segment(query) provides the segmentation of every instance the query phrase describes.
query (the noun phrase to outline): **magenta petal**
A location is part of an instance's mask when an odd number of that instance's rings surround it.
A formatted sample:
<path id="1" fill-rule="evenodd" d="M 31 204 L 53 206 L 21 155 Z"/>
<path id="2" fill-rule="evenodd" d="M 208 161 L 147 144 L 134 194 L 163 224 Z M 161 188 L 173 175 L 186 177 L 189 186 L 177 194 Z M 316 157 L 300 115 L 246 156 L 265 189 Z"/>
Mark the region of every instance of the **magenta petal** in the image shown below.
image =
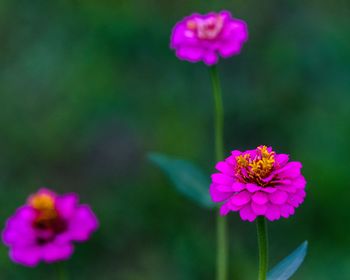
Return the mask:
<path id="1" fill-rule="evenodd" d="M 237 182 L 236 182 L 232 184 L 232 190 L 236 192 L 238 192 L 244 189 L 245 189 L 245 184 Z"/>
<path id="2" fill-rule="evenodd" d="M 267 209 L 267 205 L 265 204 L 257 204 L 253 202 L 251 203 L 251 207 L 253 211 L 256 215 L 263 215 L 265 214 Z"/>
<path id="3" fill-rule="evenodd" d="M 224 44 L 222 44 L 219 50 L 221 56 L 225 58 L 239 53 L 242 47 L 241 43 L 233 41 L 232 42 L 228 42 Z"/>
<path id="4" fill-rule="evenodd" d="M 262 192 L 257 192 L 252 196 L 252 200 L 257 204 L 261 204 L 259 205 L 265 204 L 268 200 L 268 195 Z"/>
<path id="5" fill-rule="evenodd" d="M 41 255 L 40 247 L 37 247 L 33 246 L 31 247 L 14 247 L 10 248 L 10 257 L 14 262 L 19 263 L 23 265 L 32 267 L 37 265 L 40 261 Z"/>
<path id="6" fill-rule="evenodd" d="M 34 209 L 30 207 L 26 206 L 21 206 L 23 207 L 18 208 L 14 216 L 14 217 L 17 221 L 26 222 L 32 222 L 34 218 L 35 220 L 36 214 L 36 213 Z"/>
<path id="7" fill-rule="evenodd" d="M 302 168 L 302 164 L 299 162 L 289 162 L 282 168 L 278 170 L 277 171 L 277 172 L 281 178 L 287 177 L 288 178 L 294 178 L 300 175 L 300 169 Z"/>
<path id="8" fill-rule="evenodd" d="M 34 243 L 36 237 L 34 232 L 33 229 L 28 226 L 24 227 L 6 227 L 2 234 L 2 238 L 4 243 L 9 246 L 15 246 L 24 247 Z"/>
<path id="9" fill-rule="evenodd" d="M 263 187 L 265 188 L 261 188 L 261 192 L 262 191 L 266 193 L 274 193 L 277 189 L 274 187 Z"/>
<path id="10" fill-rule="evenodd" d="M 186 39 L 185 33 L 186 31 L 186 27 L 184 23 L 179 23 L 181 24 L 177 24 L 173 29 L 171 39 L 171 48 L 176 48 L 177 46 L 181 46 L 181 42 L 182 43 L 187 40 Z"/>
<path id="11" fill-rule="evenodd" d="M 227 202 L 221 206 L 220 209 L 220 215 L 223 216 L 227 215 L 230 211 L 229 202 Z"/>
<path id="12" fill-rule="evenodd" d="M 187 60 L 191 62 L 197 62 L 201 60 L 203 56 L 203 52 L 201 49 L 193 47 L 187 46 L 183 46 L 176 51 L 176 55 L 181 59 Z"/>
<path id="13" fill-rule="evenodd" d="M 261 187 L 254 184 L 252 184 L 248 183 L 247 185 L 246 183 L 246 188 L 249 192 L 253 193 L 262 189 Z"/>
<path id="14" fill-rule="evenodd" d="M 211 66 L 217 63 L 218 61 L 218 57 L 216 53 L 214 52 L 207 52 L 204 56 L 204 63 L 209 66 Z"/>
<path id="15" fill-rule="evenodd" d="M 228 202 L 229 203 L 229 207 L 231 211 L 238 211 L 244 207 L 244 205 L 238 206 L 232 203 L 230 199 Z"/>
<path id="16" fill-rule="evenodd" d="M 256 218 L 257 215 L 252 211 L 254 210 L 252 210 L 250 205 L 246 205 L 245 207 L 240 210 L 240 216 L 242 219 L 243 220 L 247 220 L 251 222 L 253 222 Z"/>
<path id="17" fill-rule="evenodd" d="M 70 243 L 60 244 L 53 243 L 49 243 L 43 247 L 42 250 L 42 256 L 43 260 L 49 263 L 57 261 L 69 259 L 73 253 L 73 247 Z"/>
<path id="18" fill-rule="evenodd" d="M 232 185 L 234 183 L 234 179 L 232 177 L 225 175 L 221 173 L 216 173 L 211 176 L 213 182 L 218 184 L 227 185 Z"/>
<path id="19" fill-rule="evenodd" d="M 291 184 L 292 184 L 293 181 L 289 179 L 280 179 L 278 180 L 274 180 L 273 183 L 277 185 L 277 184 L 283 186 L 287 186 Z"/>
<path id="20" fill-rule="evenodd" d="M 306 194 L 305 190 L 304 189 L 300 189 L 297 191 L 297 195 L 298 195 L 303 198 L 305 198 Z"/>
<path id="21" fill-rule="evenodd" d="M 239 156 L 243 153 L 241 151 L 237 150 L 233 150 L 231 153 L 231 154 L 234 159 L 238 156 Z"/>
<path id="22" fill-rule="evenodd" d="M 213 202 L 221 202 L 226 200 L 232 196 L 232 193 L 226 192 L 222 192 L 218 189 L 218 185 L 213 183 L 213 184 L 210 185 L 210 190 L 209 190 L 211 198 Z"/>
<path id="23" fill-rule="evenodd" d="M 234 170 L 229 164 L 224 161 L 223 161 L 216 163 L 216 169 L 223 173 L 224 174 L 230 176 L 234 176 Z"/>
<path id="24" fill-rule="evenodd" d="M 298 207 L 299 205 L 298 199 L 299 201 L 300 199 L 295 195 L 291 195 L 288 200 L 288 203 L 294 207 Z"/>
<path id="25" fill-rule="evenodd" d="M 286 185 L 288 186 L 283 185 L 281 186 L 276 186 L 276 189 L 289 193 L 294 194 L 292 193 L 296 193 L 298 189 L 293 185 Z"/>
<path id="26" fill-rule="evenodd" d="M 288 203 L 295 207 L 297 207 L 304 201 L 305 195 L 306 194 L 305 191 L 301 190 L 302 191 L 304 192 L 297 192 L 296 194 L 290 195 L 289 200 L 288 198 Z"/>
<path id="27" fill-rule="evenodd" d="M 79 200 L 77 195 L 73 193 L 72 194 L 68 194 L 60 196 L 56 198 L 56 208 L 62 217 L 67 218 L 71 217 L 74 213 L 74 212 Z"/>
<path id="28" fill-rule="evenodd" d="M 286 202 L 288 198 L 288 194 L 285 192 L 278 190 L 277 191 L 269 195 L 269 197 L 270 201 L 274 204 L 280 205 L 285 203 Z"/>
<path id="29" fill-rule="evenodd" d="M 301 188 L 301 189 L 305 188 L 306 184 L 306 181 L 304 177 L 303 176 L 299 176 L 293 180 L 292 185 L 296 188 Z"/>
<path id="30" fill-rule="evenodd" d="M 5 228 L 2 233 L 2 237 L 3 241 L 6 245 L 14 245 L 18 246 L 25 247 L 29 244 L 32 244 L 35 240 L 35 233 L 32 227 L 32 224 L 36 216 L 35 212 L 31 207 L 24 206 L 17 210 L 15 215 L 7 220 Z"/>
<path id="31" fill-rule="evenodd" d="M 289 159 L 289 155 L 285 154 L 277 154 L 275 157 L 275 165 L 281 167 L 282 167 L 287 163 Z"/>
<path id="32" fill-rule="evenodd" d="M 234 194 L 230 200 L 231 203 L 237 206 L 241 206 L 247 204 L 250 200 L 250 194 L 248 192 L 244 191 L 241 192 L 236 194 Z"/>
<path id="33" fill-rule="evenodd" d="M 98 227 L 98 221 L 96 217 L 90 207 L 86 205 L 82 205 L 78 207 L 73 218 L 71 219 L 68 230 L 72 238 L 72 240 L 79 241 L 84 241 L 88 239 L 91 233 L 97 229 Z"/>
<path id="34" fill-rule="evenodd" d="M 285 218 L 287 218 L 292 215 L 295 213 L 293 212 L 295 212 L 293 207 L 287 204 L 280 206 L 280 208 L 281 216 Z"/>
<path id="35" fill-rule="evenodd" d="M 230 193 L 232 194 L 234 191 L 231 185 L 225 185 L 215 184 L 216 186 L 216 188 L 219 192 Z"/>
<path id="36" fill-rule="evenodd" d="M 278 220 L 280 218 L 281 214 L 278 206 L 274 205 L 268 205 L 268 207 L 265 214 L 266 218 L 271 221 Z"/>

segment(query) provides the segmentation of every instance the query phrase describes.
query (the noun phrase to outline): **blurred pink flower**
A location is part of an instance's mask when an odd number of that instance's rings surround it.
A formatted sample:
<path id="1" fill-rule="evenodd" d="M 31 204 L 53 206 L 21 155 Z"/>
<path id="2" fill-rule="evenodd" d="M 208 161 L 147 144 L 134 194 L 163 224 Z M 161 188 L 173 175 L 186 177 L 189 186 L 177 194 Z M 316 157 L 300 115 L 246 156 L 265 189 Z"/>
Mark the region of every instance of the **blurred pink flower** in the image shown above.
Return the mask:
<path id="1" fill-rule="evenodd" d="M 305 189 L 306 182 L 301 173 L 302 164 L 299 162 L 289 162 L 289 156 L 285 154 L 276 154 L 271 147 L 260 146 L 256 149 L 242 152 L 236 150 L 232 152 L 232 155 L 223 161 L 217 163 L 216 168 L 220 173 L 212 174 L 212 183 L 210 187 L 210 193 L 211 197 L 214 202 L 224 202 L 220 210 L 221 215 L 225 215 L 232 211 L 239 211 L 240 215 L 243 220 L 254 221 L 257 216 L 264 216 L 271 221 L 280 219 L 282 217 L 286 218 L 294 214 L 295 210 L 304 200 L 306 194 Z"/>
<path id="2" fill-rule="evenodd" d="M 201 15 L 196 13 L 186 17 L 175 25 L 172 31 L 170 47 L 176 51 L 176 55 L 179 59 L 194 62 L 204 61 L 204 63 L 210 66 L 216 64 L 218 61 L 218 55 L 220 55 L 224 58 L 226 58 L 239 54 L 243 45 L 248 40 L 248 35 L 247 26 L 245 22 L 241 20 L 233 18 L 229 11 L 222 11 L 217 13 L 212 12 L 205 15 Z"/>
<path id="3" fill-rule="evenodd" d="M 35 194 L 30 196 L 26 204 L 17 209 L 16 213 L 7 220 L 6 226 L 2 234 L 3 242 L 10 247 L 10 257 L 13 261 L 26 266 L 35 266 L 41 261 L 49 263 L 69 259 L 73 252 L 73 241 L 84 241 L 88 240 L 92 232 L 98 228 L 98 220 L 88 205 L 82 205 L 78 204 L 78 196 L 74 193 L 62 195 L 57 195 L 51 191 L 46 189 L 41 189 Z"/>

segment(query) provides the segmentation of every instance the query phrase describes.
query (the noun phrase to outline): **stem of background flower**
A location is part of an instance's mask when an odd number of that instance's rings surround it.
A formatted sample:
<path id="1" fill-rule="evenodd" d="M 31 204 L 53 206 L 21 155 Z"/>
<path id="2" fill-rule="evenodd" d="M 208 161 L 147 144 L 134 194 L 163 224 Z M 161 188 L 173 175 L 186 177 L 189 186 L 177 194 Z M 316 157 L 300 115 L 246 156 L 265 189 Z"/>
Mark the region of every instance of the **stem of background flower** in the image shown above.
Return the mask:
<path id="1" fill-rule="evenodd" d="M 256 221 L 257 227 L 258 242 L 259 252 L 259 274 L 258 279 L 261 280 L 266 280 L 268 268 L 268 240 L 267 225 L 265 217 L 261 216 L 259 216 Z"/>
<path id="2" fill-rule="evenodd" d="M 221 90 L 220 82 L 216 65 L 210 68 L 211 81 L 212 79 L 213 94 L 215 106 L 215 153 L 217 162 L 223 160 L 224 156 L 223 129 L 224 118 L 223 111 L 223 106 Z M 227 230 L 227 225 L 226 218 L 221 216 L 218 210 L 217 217 L 217 263 L 216 280 L 227 280 L 228 263 Z"/>
<path id="3" fill-rule="evenodd" d="M 69 279 L 68 274 L 67 266 L 66 262 L 62 262 L 58 263 L 58 280 L 67 280 Z"/>

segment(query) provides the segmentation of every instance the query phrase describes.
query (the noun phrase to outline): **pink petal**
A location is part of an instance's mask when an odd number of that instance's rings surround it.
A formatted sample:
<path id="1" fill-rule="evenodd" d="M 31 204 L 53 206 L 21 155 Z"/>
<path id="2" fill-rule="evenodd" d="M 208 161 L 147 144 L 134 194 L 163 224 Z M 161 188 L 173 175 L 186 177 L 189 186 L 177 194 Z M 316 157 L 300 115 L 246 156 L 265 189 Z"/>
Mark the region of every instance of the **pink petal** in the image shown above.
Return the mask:
<path id="1" fill-rule="evenodd" d="M 274 204 L 280 205 L 285 203 L 286 202 L 288 198 L 288 194 L 285 192 L 278 190 L 277 191 L 269 195 L 269 197 L 270 201 Z"/>
<path id="2" fill-rule="evenodd" d="M 40 261 L 41 255 L 40 247 L 36 246 L 31 246 L 33 247 L 14 247 L 10 248 L 10 257 L 14 262 L 19 263 L 23 265 L 33 267 L 37 265 L 38 265 L 39 261 Z"/>
<path id="3" fill-rule="evenodd" d="M 223 216 L 227 215 L 230 211 L 229 202 L 228 202 L 224 204 L 220 207 L 220 215 Z"/>
<path id="4" fill-rule="evenodd" d="M 218 191 L 220 192 L 233 193 L 234 191 L 231 185 L 227 185 L 215 184 Z"/>
<path id="5" fill-rule="evenodd" d="M 223 173 L 224 174 L 230 176 L 234 176 L 234 170 L 229 164 L 224 161 L 223 161 L 216 163 L 216 169 Z"/>
<path id="6" fill-rule="evenodd" d="M 91 209 L 88 205 L 81 205 L 76 209 L 74 217 L 69 222 L 69 226 L 68 230 L 70 235 L 71 235 L 72 240 L 79 241 L 84 241 L 88 239 L 92 233 L 93 232 L 98 228 L 99 224 L 97 219 L 95 215 Z"/>
<path id="7" fill-rule="evenodd" d="M 294 207 L 295 207 L 295 208 L 299 206 L 303 200 L 300 196 L 295 195 L 291 195 L 288 199 L 288 203 Z"/>
<path id="8" fill-rule="evenodd" d="M 299 162 L 289 162 L 282 168 L 276 171 L 277 174 L 278 172 L 279 177 L 284 178 L 294 178 L 300 175 L 300 169 L 302 168 L 302 164 Z"/>
<path id="9" fill-rule="evenodd" d="M 233 169 L 237 164 L 236 161 L 236 157 L 231 155 L 230 157 L 229 155 L 228 159 L 227 157 L 225 161 L 230 165 L 232 165 Z"/>
<path id="10" fill-rule="evenodd" d="M 287 204 L 280 206 L 280 208 L 281 216 L 285 218 L 287 218 L 292 215 L 293 215 L 295 211 L 293 207 Z"/>
<path id="11" fill-rule="evenodd" d="M 257 204 L 253 202 L 251 203 L 251 207 L 253 211 L 256 215 L 263 215 L 265 214 L 267 209 L 267 205 L 265 204 Z"/>
<path id="12" fill-rule="evenodd" d="M 244 191 L 241 192 L 236 194 L 234 194 L 230 200 L 231 203 L 237 206 L 241 206 L 247 204 L 250 200 L 250 194 L 248 192 Z"/>
<path id="13" fill-rule="evenodd" d="M 261 188 L 261 192 L 262 191 L 266 193 L 272 193 L 276 191 L 277 189 L 274 187 L 263 187 L 265 188 Z"/>
<path id="14" fill-rule="evenodd" d="M 278 165 L 276 166 L 282 167 L 287 163 L 289 159 L 289 155 L 285 154 L 277 154 L 275 157 L 275 163 L 276 161 L 275 165 Z"/>
<path id="15" fill-rule="evenodd" d="M 292 183 L 294 187 L 303 189 L 303 187 L 304 189 L 306 185 L 306 181 L 304 177 L 302 176 L 297 177 L 296 179 L 294 179 Z"/>
<path id="16" fill-rule="evenodd" d="M 306 194 L 305 190 L 303 189 L 301 189 L 297 191 L 297 195 L 303 198 L 305 198 Z"/>
<path id="17" fill-rule="evenodd" d="M 218 57 L 216 53 L 211 51 L 207 52 L 204 56 L 204 62 L 205 64 L 210 66 L 216 64 L 218 61 Z"/>
<path id="18" fill-rule="evenodd" d="M 293 185 L 282 185 L 280 186 L 276 186 L 275 185 L 276 189 L 289 193 L 293 194 L 297 192 L 298 189 Z"/>
<path id="19" fill-rule="evenodd" d="M 252 200 L 257 204 L 261 204 L 259 205 L 265 204 L 268 200 L 268 195 L 262 192 L 257 192 L 252 196 Z"/>
<path id="20" fill-rule="evenodd" d="M 178 58 L 187 60 L 191 62 L 197 62 L 201 60 L 203 56 L 203 52 L 201 48 L 188 46 L 183 46 L 176 50 L 176 54 L 178 57 Z"/>
<path id="21" fill-rule="evenodd" d="M 246 205 L 245 207 L 240 210 L 240 216 L 242 219 L 243 220 L 247 220 L 251 222 L 253 222 L 256 218 L 257 215 L 252 211 L 254 210 L 252 210 L 250 205 Z"/>
<path id="22" fill-rule="evenodd" d="M 63 244 L 49 243 L 43 247 L 42 250 L 42 257 L 44 261 L 50 263 L 58 261 L 63 260 L 69 259 L 73 253 L 73 246 L 69 243 Z"/>
<path id="23" fill-rule="evenodd" d="M 235 182 L 234 181 L 233 177 L 228 176 L 221 173 L 216 173 L 211 176 L 213 183 L 215 183 L 225 185 L 231 185 Z"/>
<path id="24" fill-rule="evenodd" d="M 233 191 L 238 192 L 244 189 L 245 189 L 245 187 L 246 185 L 242 183 L 236 182 L 232 184 L 232 189 Z"/>
<path id="25" fill-rule="evenodd" d="M 71 194 L 67 194 L 60 196 L 59 195 L 56 199 L 56 208 L 62 217 L 67 218 L 68 218 L 73 215 L 76 207 L 77 207 L 78 201 L 79 200 L 77 195 L 73 193 Z"/>
<path id="26" fill-rule="evenodd" d="M 241 210 L 244 206 L 245 205 L 238 206 L 234 204 L 233 205 L 229 199 L 229 206 L 231 211 L 236 211 L 234 212 Z"/>
<path id="27" fill-rule="evenodd" d="M 238 150 L 235 150 L 231 152 L 231 156 L 232 155 L 234 159 L 238 156 L 239 156 L 243 153 L 242 152 Z"/>
<path id="28" fill-rule="evenodd" d="M 292 180 L 288 179 L 279 179 L 277 180 L 273 180 L 273 184 L 275 185 L 279 185 L 283 186 L 292 184 Z"/>
<path id="29" fill-rule="evenodd" d="M 246 184 L 246 188 L 249 192 L 253 193 L 262 189 L 261 187 L 254 184 L 248 183 L 250 184 Z"/>
<path id="30" fill-rule="evenodd" d="M 230 41 L 225 43 L 220 46 L 219 51 L 221 56 L 225 58 L 226 58 L 239 53 L 242 47 L 242 44 L 233 40 Z"/>
<path id="31" fill-rule="evenodd" d="M 278 220 L 280 218 L 281 214 L 278 206 L 269 204 L 265 214 L 266 218 L 271 221 Z"/>
<path id="32" fill-rule="evenodd" d="M 231 197 L 233 193 L 222 192 L 219 190 L 218 189 L 218 185 L 216 184 L 211 184 L 210 187 L 209 191 L 211 198 L 213 202 L 221 202 L 226 200 Z"/>

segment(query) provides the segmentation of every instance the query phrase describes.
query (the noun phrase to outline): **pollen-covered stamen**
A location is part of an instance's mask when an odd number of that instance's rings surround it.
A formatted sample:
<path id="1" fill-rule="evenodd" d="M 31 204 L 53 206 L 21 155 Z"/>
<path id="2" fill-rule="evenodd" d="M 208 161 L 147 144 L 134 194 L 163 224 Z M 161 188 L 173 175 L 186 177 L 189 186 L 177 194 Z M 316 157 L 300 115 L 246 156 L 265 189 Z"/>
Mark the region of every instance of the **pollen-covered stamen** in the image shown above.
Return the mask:
<path id="1" fill-rule="evenodd" d="M 66 230 L 67 226 L 66 222 L 59 214 L 56 209 L 56 204 L 55 197 L 49 193 L 38 193 L 32 196 L 29 200 L 29 205 L 34 208 L 37 212 L 37 216 L 33 223 L 34 228 L 38 230 L 37 243 L 41 245 L 45 244 L 53 240 L 56 235 Z"/>
<path id="2" fill-rule="evenodd" d="M 262 179 L 266 178 L 272 171 L 274 167 L 275 161 L 275 152 L 271 151 L 265 146 L 258 147 L 256 156 L 253 159 L 250 154 L 246 154 L 242 155 L 236 157 L 236 176 L 237 176 L 246 182 L 255 183 L 263 187 L 265 184 Z"/>
<path id="3" fill-rule="evenodd" d="M 271 151 L 272 152 L 269 152 L 266 146 L 262 146 L 258 147 L 258 149 L 260 151 L 260 155 L 257 155 L 257 156 L 253 161 L 248 164 L 251 168 L 250 172 L 251 171 L 254 175 L 260 177 L 258 178 L 263 178 L 270 174 L 274 166 L 275 160 L 275 152 Z"/>
<path id="4" fill-rule="evenodd" d="M 209 40 L 215 39 L 219 35 L 223 28 L 224 23 L 224 19 L 222 15 L 217 15 L 204 19 L 199 18 L 195 19 L 189 20 L 186 25 L 188 30 L 192 31 L 196 34 L 198 38 L 202 39 Z"/>
<path id="5" fill-rule="evenodd" d="M 55 198 L 51 195 L 48 193 L 39 193 L 32 196 L 29 201 L 30 206 L 32 206 L 38 213 L 37 221 L 48 220 L 53 219 L 57 217 L 57 212 L 55 208 Z"/>

